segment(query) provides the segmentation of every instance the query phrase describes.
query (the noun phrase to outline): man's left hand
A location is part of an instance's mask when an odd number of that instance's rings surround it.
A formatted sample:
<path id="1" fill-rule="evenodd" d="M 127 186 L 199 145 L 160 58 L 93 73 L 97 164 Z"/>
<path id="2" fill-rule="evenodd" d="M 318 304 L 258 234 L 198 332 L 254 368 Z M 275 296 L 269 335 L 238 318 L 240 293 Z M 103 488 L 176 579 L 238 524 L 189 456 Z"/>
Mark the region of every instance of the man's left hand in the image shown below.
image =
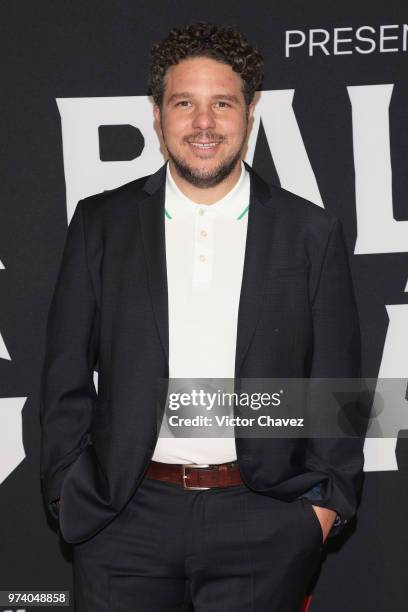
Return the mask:
<path id="1" fill-rule="evenodd" d="M 312 506 L 319 520 L 322 529 L 323 535 L 323 543 L 326 540 L 336 518 L 337 512 L 331 509 L 313 505 Z"/>

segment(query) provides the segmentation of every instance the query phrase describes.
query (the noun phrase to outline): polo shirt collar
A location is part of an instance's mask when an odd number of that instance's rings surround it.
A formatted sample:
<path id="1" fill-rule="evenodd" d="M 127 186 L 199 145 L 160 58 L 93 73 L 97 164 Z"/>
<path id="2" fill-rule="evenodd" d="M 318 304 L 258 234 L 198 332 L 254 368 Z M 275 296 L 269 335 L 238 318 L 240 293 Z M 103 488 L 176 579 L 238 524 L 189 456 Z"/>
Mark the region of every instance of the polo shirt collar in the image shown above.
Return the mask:
<path id="1" fill-rule="evenodd" d="M 241 173 L 237 183 L 223 198 L 212 204 L 199 204 L 193 201 L 184 194 L 179 188 L 175 182 L 170 170 L 169 163 L 166 163 L 165 213 L 167 218 L 180 218 L 197 213 L 199 209 L 203 209 L 212 216 L 230 219 L 238 219 L 244 217 L 248 209 L 249 204 L 250 182 L 249 174 L 242 160 L 241 161 Z"/>

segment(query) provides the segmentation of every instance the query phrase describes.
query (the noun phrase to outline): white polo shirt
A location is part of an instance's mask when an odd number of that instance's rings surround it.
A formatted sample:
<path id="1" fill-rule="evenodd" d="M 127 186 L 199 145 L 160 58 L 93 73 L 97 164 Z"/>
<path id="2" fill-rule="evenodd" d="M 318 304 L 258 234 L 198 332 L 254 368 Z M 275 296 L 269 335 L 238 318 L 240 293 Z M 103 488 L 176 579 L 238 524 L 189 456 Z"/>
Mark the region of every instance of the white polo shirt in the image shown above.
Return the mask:
<path id="1" fill-rule="evenodd" d="M 241 175 L 233 189 L 220 200 L 210 205 L 197 204 L 184 195 L 175 183 L 167 164 L 165 207 L 165 233 L 168 291 L 169 335 L 169 378 L 234 378 L 238 310 L 244 260 L 250 192 L 250 177 L 241 160 Z M 170 463 L 220 463 L 236 460 L 235 437 L 193 437 L 187 438 L 162 436 L 163 425 L 152 457 L 154 461 Z"/>

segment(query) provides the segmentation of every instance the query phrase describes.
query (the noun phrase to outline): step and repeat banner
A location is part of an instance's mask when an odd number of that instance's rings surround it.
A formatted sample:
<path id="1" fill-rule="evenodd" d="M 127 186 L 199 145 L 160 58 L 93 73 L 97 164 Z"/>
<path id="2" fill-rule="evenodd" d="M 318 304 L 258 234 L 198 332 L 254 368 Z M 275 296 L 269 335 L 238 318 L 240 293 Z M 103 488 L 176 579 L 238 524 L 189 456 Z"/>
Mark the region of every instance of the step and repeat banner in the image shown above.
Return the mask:
<path id="1" fill-rule="evenodd" d="M 164 162 L 146 86 L 150 47 L 176 26 L 200 20 L 238 26 L 265 57 L 265 73 L 245 158 L 263 177 L 339 215 L 345 230 L 360 315 L 363 345 L 363 377 L 408 379 L 408 184 L 407 161 L 408 120 L 408 15 L 404 2 L 327 2 L 287 3 L 282 0 L 257 2 L 209 0 L 205 3 L 146 1 L 4 0 L 0 5 L 1 94 L 0 353 L 0 513 L 1 553 L 0 590 L 69 590 L 73 601 L 71 551 L 58 537 L 46 515 L 40 491 L 39 460 L 39 389 L 46 316 L 60 262 L 67 227 L 79 199 L 153 172 Z M 407 422 L 403 417 L 408 407 L 406 385 L 392 402 L 373 397 L 372 413 L 385 415 L 399 403 L 401 419 L 387 437 L 366 439 L 364 488 L 358 516 L 340 538 L 329 540 L 309 610 L 313 612 L 377 612 L 406 610 L 408 478 Z M 10 604 L 0 610 L 25 610 L 24 605 Z"/>

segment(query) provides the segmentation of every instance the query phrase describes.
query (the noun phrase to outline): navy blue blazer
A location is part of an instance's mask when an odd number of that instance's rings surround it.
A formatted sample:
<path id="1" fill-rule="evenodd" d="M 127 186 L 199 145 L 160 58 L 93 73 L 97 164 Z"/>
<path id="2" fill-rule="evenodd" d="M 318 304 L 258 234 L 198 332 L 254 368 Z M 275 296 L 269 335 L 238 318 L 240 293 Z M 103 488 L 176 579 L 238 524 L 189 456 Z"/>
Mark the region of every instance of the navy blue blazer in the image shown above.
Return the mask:
<path id="1" fill-rule="evenodd" d="M 59 498 L 59 527 L 66 542 L 79 543 L 99 531 L 122 509 L 140 483 L 155 448 L 158 433 L 156 410 L 158 379 L 168 378 L 168 306 L 164 227 L 165 164 L 156 173 L 80 200 L 69 225 L 59 273 L 49 309 L 41 383 L 41 484 L 48 509 Z M 324 209 L 275 185 L 266 184 L 247 163 L 251 183 L 246 249 L 239 305 L 235 365 L 235 378 L 357 378 L 361 376 L 361 359 L 359 322 L 343 231 L 339 219 Z M 363 475 L 363 443 L 361 437 L 317 438 L 236 438 L 237 459 L 244 482 L 255 491 L 288 501 L 307 495 L 315 504 L 337 510 L 340 518 L 330 535 L 337 535 L 355 513 Z M 93 382 L 93 369 L 98 369 L 98 395 Z"/>

